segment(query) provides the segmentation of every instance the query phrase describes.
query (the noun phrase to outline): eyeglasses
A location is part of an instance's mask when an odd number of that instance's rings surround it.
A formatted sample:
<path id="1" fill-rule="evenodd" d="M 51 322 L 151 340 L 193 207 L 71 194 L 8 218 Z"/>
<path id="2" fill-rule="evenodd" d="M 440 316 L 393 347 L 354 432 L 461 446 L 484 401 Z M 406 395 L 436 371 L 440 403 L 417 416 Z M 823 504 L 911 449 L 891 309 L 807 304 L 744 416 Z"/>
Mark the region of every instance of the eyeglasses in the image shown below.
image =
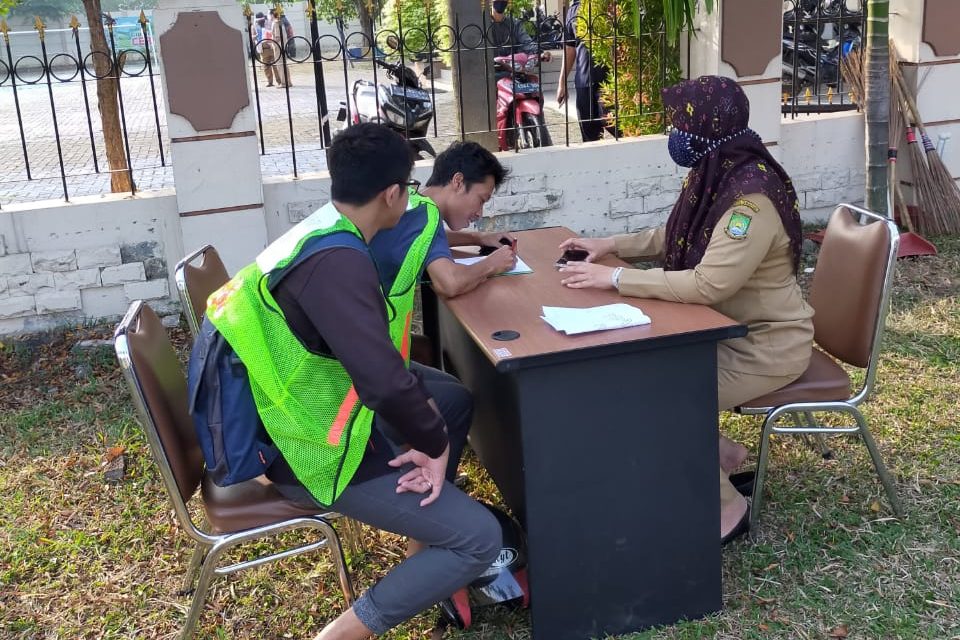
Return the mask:
<path id="1" fill-rule="evenodd" d="M 405 187 L 410 188 L 416 193 L 418 192 L 421 185 L 421 183 L 419 180 L 411 179 L 406 181 L 398 183 Z"/>

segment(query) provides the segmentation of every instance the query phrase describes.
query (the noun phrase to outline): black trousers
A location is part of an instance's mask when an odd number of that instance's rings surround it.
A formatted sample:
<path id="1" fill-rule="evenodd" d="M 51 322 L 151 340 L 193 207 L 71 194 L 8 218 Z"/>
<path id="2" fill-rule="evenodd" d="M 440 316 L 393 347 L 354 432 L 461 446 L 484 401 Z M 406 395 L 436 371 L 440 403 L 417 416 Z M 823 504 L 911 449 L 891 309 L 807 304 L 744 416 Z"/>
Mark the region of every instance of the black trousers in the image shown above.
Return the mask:
<path id="1" fill-rule="evenodd" d="M 606 125 L 606 111 L 600 103 L 600 88 L 599 83 L 588 87 L 576 87 L 576 107 L 583 141 L 588 142 L 602 139 L 604 129 L 607 129 L 613 136 L 613 128 Z"/>

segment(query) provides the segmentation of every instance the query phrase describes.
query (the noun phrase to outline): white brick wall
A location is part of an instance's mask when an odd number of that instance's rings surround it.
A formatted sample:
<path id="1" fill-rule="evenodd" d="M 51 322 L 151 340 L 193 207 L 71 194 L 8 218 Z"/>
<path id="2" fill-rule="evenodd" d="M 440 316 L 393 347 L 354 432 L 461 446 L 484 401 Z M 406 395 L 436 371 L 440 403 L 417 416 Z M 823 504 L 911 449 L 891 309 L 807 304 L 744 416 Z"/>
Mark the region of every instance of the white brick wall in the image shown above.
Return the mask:
<path id="1" fill-rule="evenodd" d="M 138 300 L 136 299 L 149 300 L 160 299 L 169 297 L 168 282 L 164 279 L 124 284 L 124 289 L 125 295 L 128 301 Z"/>
<path id="2" fill-rule="evenodd" d="M 102 270 L 101 275 L 101 281 L 103 286 L 107 286 L 132 282 L 142 281 L 146 280 L 143 262 L 136 262 L 115 266 L 107 267 Z"/>
<path id="3" fill-rule="evenodd" d="M 54 289 L 55 285 L 53 275 L 49 273 L 43 273 L 41 274 L 15 275 L 8 277 L 8 291 L 10 295 L 33 295 L 42 291 Z"/>
<path id="4" fill-rule="evenodd" d="M 60 251 L 38 252 L 31 253 L 31 257 L 34 272 L 65 272 L 77 269 L 76 251 L 72 250 L 58 250 Z"/>
<path id="5" fill-rule="evenodd" d="M 76 250 L 77 266 L 79 270 L 96 267 L 104 267 L 120 265 L 122 263 L 120 249 L 119 245 L 82 249 Z"/>
<path id="6" fill-rule="evenodd" d="M 128 307 L 128 302 L 123 285 L 116 285 L 80 290 L 82 306 L 86 316 L 93 319 L 104 318 L 112 318 L 123 315 Z"/>
<path id="7" fill-rule="evenodd" d="M 25 253 L 12 254 L 0 257 L 0 276 L 12 276 L 33 273 L 33 270 L 29 254 Z"/>
<path id="8" fill-rule="evenodd" d="M 0 276 L 0 296 L 6 294 L 8 286 L 6 277 Z"/>
<path id="9" fill-rule="evenodd" d="M 99 268 L 89 268 L 79 270 L 53 274 L 55 287 L 60 290 L 68 289 L 81 289 L 101 286 L 101 273 Z"/>
<path id="10" fill-rule="evenodd" d="M 0 319 L 16 318 L 17 317 L 34 315 L 35 311 L 35 301 L 34 296 L 14 296 L 0 299 Z"/>
<path id="11" fill-rule="evenodd" d="M 80 289 L 70 291 L 59 291 L 48 293 L 38 293 L 36 296 L 36 310 L 38 314 L 43 314 L 77 310 L 82 308 Z"/>

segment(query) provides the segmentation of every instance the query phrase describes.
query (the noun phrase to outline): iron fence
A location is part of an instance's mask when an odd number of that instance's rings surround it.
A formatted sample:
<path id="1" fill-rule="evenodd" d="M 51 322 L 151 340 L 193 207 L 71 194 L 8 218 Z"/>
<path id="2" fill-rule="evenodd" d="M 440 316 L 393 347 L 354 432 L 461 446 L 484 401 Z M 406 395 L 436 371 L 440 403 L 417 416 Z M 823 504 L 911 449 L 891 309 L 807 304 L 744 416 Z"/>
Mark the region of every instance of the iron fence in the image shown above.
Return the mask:
<path id="1" fill-rule="evenodd" d="M 861 50 L 865 34 L 865 0 L 785 0 L 784 7 L 782 47 L 783 67 L 782 85 L 783 97 L 782 112 L 794 116 L 799 113 L 821 113 L 857 109 L 841 71 L 841 63 L 848 55 L 855 55 Z"/>
<path id="2" fill-rule="evenodd" d="M 70 25 L 72 51 L 49 51 L 46 42 L 47 31 L 40 17 L 34 22 L 41 55 L 14 56 L 10 31 L 5 21 L 0 22 L 0 32 L 3 36 L 3 53 L 0 57 L 0 102 L 12 102 L 15 118 L 16 142 L 11 144 L 11 119 L 0 124 L 5 129 L 0 150 L 0 165 L 3 169 L 0 187 L 14 183 L 57 180 L 64 199 L 70 201 L 70 180 L 121 173 L 128 175 L 131 191 L 137 190 L 135 172 L 166 167 L 165 126 L 162 122 L 155 51 L 145 15 L 141 12 L 139 23 L 142 38 L 133 38 L 138 46 L 120 48 L 114 29 L 115 20 L 107 19 L 105 29 L 108 50 L 84 51 L 81 45 L 79 21 L 74 16 Z M 101 100 L 116 100 L 118 119 L 116 130 L 123 148 L 123 162 L 109 166 L 105 150 L 112 132 L 104 133 Z M 48 110 L 42 109 L 38 91 L 43 91 Z M 145 102 L 145 108 L 140 105 L 132 113 L 131 102 Z M 110 81 L 109 89 L 101 81 Z"/>
<path id="3" fill-rule="evenodd" d="M 559 81 L 556 60 L 565 52 L 561 16 L 509 15 L 527 34 L 525 39 L 503 29 L 485 12 L 478 23 L 465 23 L 457 16 L 436 25 L 428 13 L 423 23 L 404 24 L 402 14 L 391 23 L 377 20 L 368 32 L 347 29 L 342 18 L 328 25 L 307 6 L 309 33 L 289 38 L 282 28 L 273 42 L 245 37 L 264 175 L 295 175 L 326 169 L 326 150 L 337 131 L 361 118 L 393 125 L 428 156 L 456 140 L 489 134 L 493 145 L 518 151 L 529 147 L 578 143 L 581 139 L 574 87 L 569 83 L 568 99 L 559 107 L 554 98 Z M 120 173 L 129 178 L 130 191 L 173 186 L 165 112 L 158 79 L 162 62 L 157 54 L 146 15 L 139 16 L 140 37 L 117 39 L 112 20 L 105 21 L 106 50 L 88 50 L 80 41 L 83 28 L 75 17 L 70 23 L 67 49 L 48 50 L 45 25 L 38 19 L 32 34 L 19 33 L 39 40 L 39 52 L 18 56 L 5 22 L 0 22 L 4 45 L 0 55 L 0 111 L 11 115 L 0 122 L 0 203 L 111 192 L 110 179 Z M 664 131 L 659 88 L 681 79 L 680 47 L 691 43 L 671 44 L 660 21 L 645 15 L 593 15 L 589 1 L 575 22 L 576 34 L 598 61 L 606 60 L 604 82 L 578 90 L 598 96 L 599 109 L 584 116 L 614 137 Z M 118 115 L 115 136 L 105 135 L 100 102 L 115 99 Z M 115 137 L 123 148 L 122 162 L 108 163 L 106 143 Z M 255 26 L 257 17 L 245 10 L 247 28 Z"/>
<path id="4" fill-rule="evenodd" d="M 556 139 L 566 146 L 579 140 L 577 128 L 585 120 L 595 120 L 613 137 L 664 130 L 659 88 L 681 78 L 679 45 L 670 44 L 661 22 L 650 25 L 637 17 L 580 15 L 574 22 L 576 34 L 595 56 L 609 58 L 610 64 L 600 65 L 607 80 L 579 90 L 597 92 L 601 111 L 581 120 L 572 104 L 575 88 L 569 88 L 569 98 L 558 109 L 551 94 L 564 79 L 547 62 L 563 55 L 562 21 L 557 17 L 537 20 L 528 15 L 506 15 L 503 23 L 484 13 L 479 23 L 463 23 L 456 14 L 450 23 L 434 23 L 428 10 L 420 23 L 406 26 L 400 14 L 392 24 L 375 23 L 369 31 L 347 31 L 343 18 L 336 18 L 336 33 L 323 33 L 319 16 L 308 6 L 309 36 L 288 37 L 282 28 L 272 39 L 257 39 L 257 17 L 248 9 L 244 12 L 251 34 L 249 64 L 257 110 L 261 152 L 267 155 L 280 139 L 286 145 L 295 177 L 301 170 L 301 158 L 325 150 L 337 129 L 362 121 L 377 121 L 393 127 L 408 138 L 422 157 L 429 157 L 452 141 L 489 134 L 496 137 L 500 150 L 516 150 L 553 144 Z M 316 95 L 309 112 L 299 109 L 292 98 L 300 81 L 312 83 Z M 479 105 L 465 103 L 466 83 L 480 85 Z M 451 73 L 451 79 L 438 79 L 439 70 Z M 527 34 L 524 38 L 512 26 L 515 22 Z M 278 98 L 271 86 L 283 89 L 283 98 Z"/>

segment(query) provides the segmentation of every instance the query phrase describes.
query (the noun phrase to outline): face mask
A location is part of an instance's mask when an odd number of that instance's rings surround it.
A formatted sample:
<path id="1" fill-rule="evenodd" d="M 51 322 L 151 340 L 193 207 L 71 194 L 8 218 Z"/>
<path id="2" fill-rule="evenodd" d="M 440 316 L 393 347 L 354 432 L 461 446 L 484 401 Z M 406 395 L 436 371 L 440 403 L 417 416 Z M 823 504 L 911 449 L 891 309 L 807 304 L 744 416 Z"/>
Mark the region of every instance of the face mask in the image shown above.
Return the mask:
<path id="1" fill-rule="evenodd" d="M 693 149 L 691 145 L 692 138 L 690 134 L 676 129 L 672 129 L 669 135 L 668 144 L 668 150 L 671 157 L 675 163 L 682 167 L 688 168 L 692 168 L 702 159 L 706 152 L 698 152 Z"/>
<path id="2" fill-rule="evenodd" d="M 495 0 L 492 4 L 493 10 L 497 13 L 501 14 L 505 13 L 508 5 L 508 2 L 505 0 Z"/>

